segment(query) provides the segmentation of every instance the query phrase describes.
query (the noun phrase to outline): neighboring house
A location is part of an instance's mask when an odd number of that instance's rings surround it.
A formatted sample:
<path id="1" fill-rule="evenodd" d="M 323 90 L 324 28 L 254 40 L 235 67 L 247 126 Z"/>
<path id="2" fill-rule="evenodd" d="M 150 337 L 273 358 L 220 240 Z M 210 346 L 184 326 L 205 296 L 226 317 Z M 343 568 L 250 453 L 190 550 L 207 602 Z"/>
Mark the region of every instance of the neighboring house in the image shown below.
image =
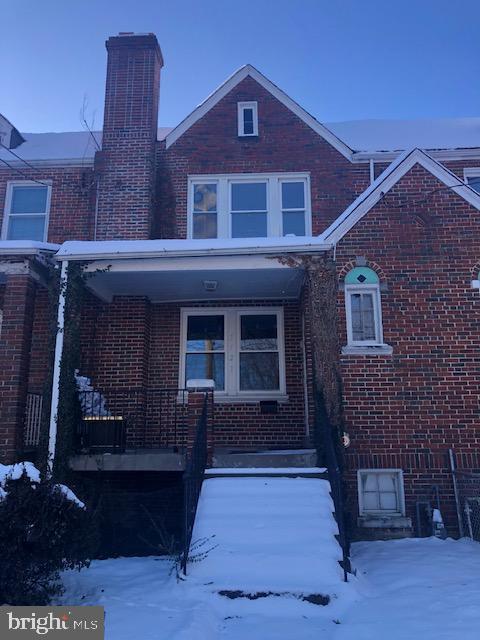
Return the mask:
<path id="1" fill-rule="evenodd" d="M 162 56 L 155 36 L 126 34 L 109 38 L 104 127 L 102 133 L 23 134 L 27 141 L 12 153 L 0 149 L 0 199 L 4 204 L 0 247 L 1 369 L 0 443 L 1 463 L 26 456 L 37 444 L 49 356 L 49 305 L 45 264 L 81 262 L 90 275 L 82 322 L 80 375 L 87 377 L 82 394 L 84 441 L 72 464 L 77 471 L 95 479 L 105 473 L 113 483 L 138 490 L 174 483 L 184 467 L 190 417 L 183 401 L 189 379 L 214 380 L 214 455 L 226 465 L 230 452 L 291 451 L 311 448 L 315 413 L 309 293 L 298 255 L 334 262 L 338 280 L 338 326 L 331 334 L 342 375 L 344 424 L 350 443 L 344 454 L 349 507 L 358 535 L 411 533 L 416 504 L 438 486 L 447 527 L 454 533 L 457 521 L 447 452 L 452 448 L 462 469 L 479 469 L 478 318 L 479 302 L 480 119 L 419 123 L 357 122 L 324 126 L 254 68 L 243 66 L 175 128 L 156 130 Z M 114 456 L 87 455 L 110 443 Z M 50 451 L 56 446 L 53 428 Z"/>

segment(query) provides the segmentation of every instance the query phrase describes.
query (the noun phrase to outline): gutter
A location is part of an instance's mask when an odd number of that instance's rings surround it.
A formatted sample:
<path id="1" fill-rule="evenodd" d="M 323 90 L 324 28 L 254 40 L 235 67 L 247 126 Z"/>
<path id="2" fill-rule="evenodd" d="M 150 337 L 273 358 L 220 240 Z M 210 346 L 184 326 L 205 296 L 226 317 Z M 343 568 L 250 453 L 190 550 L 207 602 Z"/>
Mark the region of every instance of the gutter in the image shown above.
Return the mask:
<path id="1" fill-rule="evenodd" d="M 332 250 L 333 243 L 320 243 L 318 244 L 311 244 L 263 247 L 259 246 L 255 247 L 250 247 L 199 249 L 169 250 L 168 249 L 153 251 L 138 251 L 94 253 L 88 253 L 66 254 L 57 253 L 54 257 L 56 261 L 75 261 L 92 260 L 90 261 L 125 259 L 154 258 L 172 258 L 195 257 L 217 256 L 254 255 L 275 255 L 287 253 L 294 253 L 309 254 Z"/>

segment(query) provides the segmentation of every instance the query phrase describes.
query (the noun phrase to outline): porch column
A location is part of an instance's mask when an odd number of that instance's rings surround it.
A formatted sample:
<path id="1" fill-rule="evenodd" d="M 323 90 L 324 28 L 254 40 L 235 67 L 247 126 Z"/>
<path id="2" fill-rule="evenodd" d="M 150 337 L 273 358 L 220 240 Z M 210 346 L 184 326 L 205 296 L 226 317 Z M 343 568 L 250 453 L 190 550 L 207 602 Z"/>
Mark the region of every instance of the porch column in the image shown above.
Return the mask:
<path id="1" fill-rule="evenodd" d="M 27 272 L 23 274 L 7 274 L 4 293 L 3 318 L 0 333 L 0 463 L 7 464 L 18 460 L 23 448 L 23 435 L 28 379 L 36 286 L 35 282 Z"/>

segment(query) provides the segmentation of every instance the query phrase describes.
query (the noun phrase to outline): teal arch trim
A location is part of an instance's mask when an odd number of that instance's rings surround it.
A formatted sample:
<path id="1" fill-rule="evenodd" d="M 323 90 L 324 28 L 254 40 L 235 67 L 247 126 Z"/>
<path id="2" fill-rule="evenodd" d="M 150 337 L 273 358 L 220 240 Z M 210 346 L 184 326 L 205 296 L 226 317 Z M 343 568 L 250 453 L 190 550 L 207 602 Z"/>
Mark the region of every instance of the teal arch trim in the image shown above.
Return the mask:
<path id="1" fill-rule="evenodd" d="M 379 279 L 377 273 L 370 268 L 366 267 L 356 267 L 345 275 L 345 284 L 353 284 L 357 285 L 361 284 L 370 285 L 379 283 Z"/>

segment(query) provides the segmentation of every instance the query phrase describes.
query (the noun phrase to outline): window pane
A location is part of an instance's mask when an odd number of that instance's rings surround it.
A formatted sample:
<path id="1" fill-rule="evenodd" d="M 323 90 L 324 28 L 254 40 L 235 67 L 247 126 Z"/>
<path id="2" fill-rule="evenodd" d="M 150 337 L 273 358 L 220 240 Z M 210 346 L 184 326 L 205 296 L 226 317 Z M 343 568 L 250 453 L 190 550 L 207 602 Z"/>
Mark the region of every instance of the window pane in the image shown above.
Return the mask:
<path id="1" fill-rule="evenodd" d="M 373 294 L 369 293 L 362 294 L 351 294 L 351 296 L 352 335 L 355 341 L 371 340 L 376 340 L 375 329 L 375 319 Z"/>
<path id="2" fill-rule="evenodd" d="M 26 240 L 43 241 L 44 239 L 45 216 L 28 217 L 20 216 L 18 217 L 10 217 L 8 227 L 8 240 Z"/>
<path id="3" fill-rule="evenodd" d="M 208 212 L 193 212 L 193 238 L 197 239 L 208 238 L 217 238 L 217 214 Z"/>
<path id="4" fill-rule="evenodd" d="M 233 183 L 231 187 L 232 189 L 232 211 L 266 211 L 266 183 Z"/>
<path id="5" fill-rule="evenodd" d="M 240 346 L 241 350 L 260 350 L 258 351 L 274 350 L 278 348 L 277 343 L 277 316 L 273 314 L 271 315 L 245 315 L 241 316 L 241 342 Z"/>
<path id="6" fill-rule="evenodd" d="M 377 474 L 374 474 L 370 473 L 368 474 L 363 474 L 362 477 L 363 483 L 363 487 L 364 491 L 377 491 L 378 484 L 377 479 Z"/>
<path id="7" fill-rule="evenodd" d="M 218 351 L 224 349 L 224 315 L 206 315 L 204 316 L 189 316 L 187 320 L 187 351 Z"/>
<path id="8" fill-rule="evenodd" d="M 379 504 L 378 494 L 371 492 L 365 492 L 363 498 L 363 507 L 365 511 L 378 511 L 380 507 Z"/>
<path id="9" fill-rule="evenodd" d="M 253 109 L 249 108 L 245 108 L 243 111 L 243 131 L 245 135 L 253 134 L 254 130 L 253 117 Z"/>
<path id="10" fill-rule="evenodd" d="M 282 182 L 282 209 L 305 209 L 304 181 L 301 182 Z"/>
<path id="11" fill-rule="evenodd" d="M 192 379 L 213 379 L 215 382 L 215 390 L 224 390 L 225 383 L 224 376 L 224 353 L 200 353 L 198 354 L 186 354 L 186 365 L 185 378 L 186 382 Z"/>
<path id="12" fill-rule="evenodd" d="M 279 390 L 279 358 L 278 353 L 256 352 L 258 353 L 240 353 L 240 390 L 244 391 L 249 390 L 255 391 L 264 390 Z"/>
<path id="13" fill-rule="evenodd" d="M 217 210 L 217 184 L 194 184 L 194 211 L 203 212 L 211 212 Z"/>
<path id="14" fill-rule="evenodd" d="M 468 177 L 467 180 L 468 185 L 472 188 L 480 192 L 480 176 L 475 176 L 473 177 Z"/>
<path id="15" fill-rule="evenodd" d="M 283 235 L 285 236 L 291 234 L 298 236 L 305 236 L 306 231 L 305 228 L 305 214 L 302 210 L 302 212 L 283 212 Z"/>
<path id="16" fill-rule="evenodd" d="M 394 511 L 398 511 L 397 497 L 396 493 L 380 493 L 380 509 L 385 510 Z"/>
<path id="17" fill-rule="evenodd" d="M 14 214 L 45 213 L 46 209 L 47 193 L 48 191 L 47 187 L 37 186 L 39 187 L 13 187 L 12 199 L 10 212 Z"/>
<path id="18" fill-rule="evenodd" d="M 232 214 L 232 237 L 235 238 L 262 237 L 267 237 L 267 214 L 263 213 L 241 213 L 241 214 Z"/>
<path id="19" fill-rule="evenodd" d="M 383 473 L 385 474 L 378 474 L 378 482 L 380 491 L 389 492 L 396 492 L 396 481 L 395 483 L 396 478 L 393 474 L 389 474 Z"/>

